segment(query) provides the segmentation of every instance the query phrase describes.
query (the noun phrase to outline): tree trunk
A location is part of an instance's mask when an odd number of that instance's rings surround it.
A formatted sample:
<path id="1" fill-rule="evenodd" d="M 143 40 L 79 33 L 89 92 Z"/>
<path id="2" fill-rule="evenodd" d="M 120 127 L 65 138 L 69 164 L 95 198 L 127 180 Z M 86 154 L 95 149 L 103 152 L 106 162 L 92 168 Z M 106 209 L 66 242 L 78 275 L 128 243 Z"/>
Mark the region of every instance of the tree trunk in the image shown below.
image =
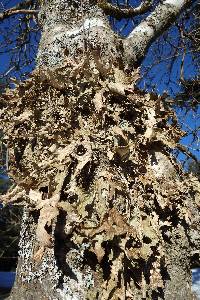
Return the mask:
<path id="1" fill-rule="evenodd" d="M 65 299 L 69 300 L 94 299 L 104 300 L 111 299 L 150 299 L 185 300 L 194 299 L 191 290 L 191 274 L 190 269 L 191 259 L 199 245 L 199 235 L 198 200 L 196 195 L 197 183 L 195 179 L 186 177 L 170 154 L 170 148 L 174 148 L 182 134 L 176 125 L 177 121 L 171 109 L 164 104 L 164 98 L 151 94 L 145 94 L 134 87 L 134 82 L 138 77 L 137 70 L 128 75 L 125 71 L 126 67 L 126 58 L 124 42 L 113 33 L 101 9 L 96 6 L 93 1 L 66 1 L 56 0 L 44 2 L 39 18 L 43 31 L 37 60 L 39 65 L 29 79 L 5 95 L 2 106 L 3 128 L 10 145 L 10 174 L 18 185 L 5 197 L 3 201 L 17 201 L 25 204 L 21 233 L 20 247 L 16 281 L 10 299 L 14 300 L 47 299 Z M 173 120 L 172 125 L 168 123 L 169 117 Z"/>

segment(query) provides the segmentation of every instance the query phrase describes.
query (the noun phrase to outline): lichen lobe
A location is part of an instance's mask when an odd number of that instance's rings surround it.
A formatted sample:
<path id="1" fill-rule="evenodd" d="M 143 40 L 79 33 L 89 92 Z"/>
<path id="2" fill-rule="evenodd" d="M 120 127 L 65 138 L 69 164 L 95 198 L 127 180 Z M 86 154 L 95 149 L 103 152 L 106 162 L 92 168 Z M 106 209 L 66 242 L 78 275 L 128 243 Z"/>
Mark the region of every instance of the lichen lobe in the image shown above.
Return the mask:
<path id="1" fill-rule="evenodd" d="M 137 71 L 129 76 L 118 66 L 103 69 L 92 56 L 90 62 L 86 58 L 81 64 L 71 61 L 57 68 L 38 68 L 28 80 L 5 94 L 1 113 L 3 120 L 2 127 L 9 142 L 10 160 L 10 173 L 18 186 L 4 197 L 4 202 L 16 201 L 26 204 L 27 214 L 24 218 L 21 243 L 20 262 L 18 269 L 18 284 L 37 285 L 36 290 L 41 292 L 40 299 L 59 299 L 151 299 L 161 297 L 173 273 L 168 265 L 172 266 L 174 257 L 179 251 L 179 260 L 176 264 L 181 267 L 181 260 L 185 258 L 191 247 L 189 228 L 192 222 L 194 213 L 198 211 L 198 201 L 193 201 L 196 188 L 181 171 L 167 149 L 175 147 L 182 133 L 176 126 L 176 121 L 170 125 L 168 121 L 169 116 L 175 118 L 170 108 L 166 108 L 162 97 L 140 91 L 131 84 L 130 77 L 134 82 L 138 77 Z M 188 288 L 185 293 L 189 300 L 192 294 Z M 51 298 L 49 287 L 55 292 Z M 27 291 L 25 299 L 31 299 Z M 48 284 L 44 288 L 43 280 Z"/>

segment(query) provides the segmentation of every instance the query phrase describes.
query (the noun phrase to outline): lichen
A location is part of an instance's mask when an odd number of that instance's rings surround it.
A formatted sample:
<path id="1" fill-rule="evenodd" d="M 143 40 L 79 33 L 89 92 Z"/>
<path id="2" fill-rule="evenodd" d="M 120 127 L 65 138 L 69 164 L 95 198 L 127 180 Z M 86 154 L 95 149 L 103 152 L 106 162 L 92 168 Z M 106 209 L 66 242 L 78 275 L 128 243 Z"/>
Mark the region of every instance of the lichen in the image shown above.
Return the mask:
<path id="1" fill-rule="evenodd" d="M 165 263 L 169 256 L 168 248 L 174 242 L 174 236 L 180 235 L 178 248 L 182 253 L 191 248 L 186 227 L 191 225 L 193 212 L 191 210 L 192 186 L 168 151 L 169 146 L 174 147 L 182 134 L 175 126 L 176 122 L 168 125 L 168 117 L 172 118 L 172 109 L 163 108 L 163 98 L 141 92 L 127 85 L 128 80 L 123 82 L 120 70 L 112 68 L 102 83 L 93 70 L 80 67 L 79 72 L 72 72 L 77 66 L 70 66 L 72 75 L 71 80 L 75 85 L 65 85 L 61 88 L 53 84 L 46 70 L 35 72 L 29 80 L 4 96 L 7 100 L 6 107 L 2 112 L 3 120 L 3 129 L 9 139 L 11 157 L 10 164 L 10 172 L 19 187 L 16 191 L 15 200 L 25 202 L 28 208 L 24 220 L 19 252 L 21 264 L 19 275 L 21 281 L 28 284 L 46 281 L 61 299 L 84 299 L 93 295 L 99 299 L 108 299 L 113 292 L 117 295 L 136 295 L 140 299 L 140 289 L 145 290 L 148 299 L 161 288 L 165 287 L 166 281 L 163 273 L 166 268 Z M 64 79 L 69 70 L 63 67 L 50 72 L 61 72 Z M 5 196 L 4 201 L 9 203 L 9 196 Z M 197 209 L 193 202 L 193 211 Z M 118 82 L 121 89 L 116 89 Z M 33 219 L 34 214 L 38 215 Z"/>

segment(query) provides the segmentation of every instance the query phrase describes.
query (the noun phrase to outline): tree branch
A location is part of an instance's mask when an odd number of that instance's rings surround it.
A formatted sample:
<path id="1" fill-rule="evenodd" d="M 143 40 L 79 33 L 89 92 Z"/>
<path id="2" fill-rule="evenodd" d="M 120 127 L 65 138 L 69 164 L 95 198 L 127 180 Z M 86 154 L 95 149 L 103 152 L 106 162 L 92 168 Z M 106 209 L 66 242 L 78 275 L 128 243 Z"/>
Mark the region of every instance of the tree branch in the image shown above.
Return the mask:
<path id="1" fill-rule="evenodd" d="M 30 7 L 34 5 L 34 0 L 25 0 L 21 2 L 17 4 L 15 4 L 17 5 L 11 8 L 13 10 L 26 9 L 30 9 Z"/>
<path id="2" fill-rule="evenodd" d="M 190 0 L 165 0 L 156 7 L 154 11 L 131 32 L 127 38 L 123 42 L 125 54 L 125 59 L 127 60 L 129 67 L 140 64 L 146 53 L 146 52 L 155 39 L 160 35 L 168 28 L 169 28 L 179 15 L 182 9 L 192 1 Z"/>
<path id="3" fill-rule="evenodd" d="M 0 21 L 1 21 L 13 15 L 20 14 L 36 14 L 40 11 L 38 10 L 32 9 L 30 8 L 33 3 L 33 0 L 26 0 L 28 1 L 21 2 L 14 7 L 11 8 L 6 10 L 1 13 L 0 14 Z"/>
<path id="4" fill-rule="evenodd" d="M 176 144 L 178 145 L 176 146 L 178 150 L 182 151 L 184 154 L 191 158 L 197 163 L 199 163 L 199 162 L 195 155 L 190 152 L 186 147 L 180 144 Z"/>
<path id="5" fill-rule="evenodd" d="M 146 0 L 137 7 L 133 8 L 134 7 L 128 7 L 124 8 L 124 6 L 117 6 L 107 2 L 106 0 L 98 0 L 98 6 L 103 10 L 105 14 L 110 15 L 111 15 L 117 19 L 128 18 L 138 15 L 142 14 L 148 11 L 148 10 L 151 6 L 152 2 L 152 0 Z"/>
<path id="6" fill-rule="evenodd" d="M 20 9 L 22 10 L 18 10 L 10 11 L 8 10 L 3 13 L 0 14 L 0 21 L 1 21 L 13 15 L 20 14 L 36 14 L 40 11 L 36 10 L 30 10 Z"/>

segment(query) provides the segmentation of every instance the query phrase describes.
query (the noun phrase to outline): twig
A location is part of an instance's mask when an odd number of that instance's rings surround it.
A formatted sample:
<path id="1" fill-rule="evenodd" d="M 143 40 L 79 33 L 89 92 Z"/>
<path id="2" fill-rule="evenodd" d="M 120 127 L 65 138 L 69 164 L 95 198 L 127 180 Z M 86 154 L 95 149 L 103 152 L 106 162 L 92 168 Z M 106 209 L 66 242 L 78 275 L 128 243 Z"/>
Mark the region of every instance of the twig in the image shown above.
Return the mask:
<path id="1" fill-rule="evenodd" d="M 125 18 L 129 18 L 138 15 L 143 14 L 148 11 L 152 4 L 152 1 L 150 0 L 146 0 L 137 7 L 132 7 L 124 8 L 124 6 L 117 6 L 107 2 L 106 0 L 97 0 L 98 6 L 103 10 L 105 14 L 111 15 L 116 18 L 118 19 Z"/>
<path id="2" fill-rule="evenodd" d="M 197 163 L 199 163 L 199 162 L 195 155 L 194 155 L 184 146 L 180 144 L 177 144 L 176 148 L 177 146 L 178 150 L 182 151 L 185 155 L 186 155 L 191 158 Z"/>
<path id="3" fill-rule="evenodd" d="M 20 14 L 38 14 L 39 10 L 22 9 L 20 9 L 12 10 L 14 9 L 11 9 L 7 10 L 2 13 L 0 13 L 0 21 L 1 21 L 13 15 Z"/>

